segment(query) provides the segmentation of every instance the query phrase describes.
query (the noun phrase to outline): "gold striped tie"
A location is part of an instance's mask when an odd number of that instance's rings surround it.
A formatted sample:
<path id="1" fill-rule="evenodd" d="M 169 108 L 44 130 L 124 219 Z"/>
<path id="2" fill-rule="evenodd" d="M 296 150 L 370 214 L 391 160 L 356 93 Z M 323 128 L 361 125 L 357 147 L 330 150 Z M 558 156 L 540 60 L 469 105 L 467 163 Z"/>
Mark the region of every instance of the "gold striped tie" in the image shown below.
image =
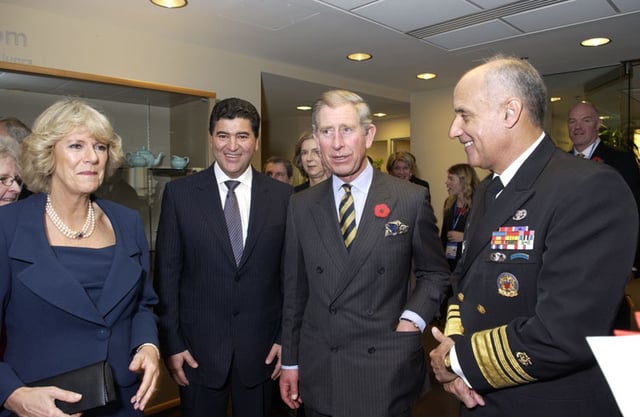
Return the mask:
<path id="1" fill-rule="evenodd" d="M 356 235 L 356 230 L 355 213 L 353 196 L 352 196 L 350 184 L 343 184 L 342 186 L 345 192 L 341 199 L 339 207 L 340 227 L 346 248 L 349 249 Z"/>

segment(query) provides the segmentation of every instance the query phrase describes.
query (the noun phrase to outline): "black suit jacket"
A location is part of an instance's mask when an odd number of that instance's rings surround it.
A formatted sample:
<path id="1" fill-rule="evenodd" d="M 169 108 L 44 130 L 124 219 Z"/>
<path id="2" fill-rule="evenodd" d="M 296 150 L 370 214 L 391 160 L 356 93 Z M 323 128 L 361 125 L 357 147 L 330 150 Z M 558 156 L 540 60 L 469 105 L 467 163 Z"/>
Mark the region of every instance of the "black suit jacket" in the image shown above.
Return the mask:
<path id="1" fill-rule="evenodd" d="M 160 300 L 158 307 L 160 338 L 165 357 L 188 349 L 200 366 L 195 369 L 185 366 L 186 375 L 190 382 L 210 387 L 220 387 L 226 381 L 232 358 L 238 366 L 242 382 L 248 386 L 254 386 L 269 378 L 273 367 L 263 364 L 274 342 L 279 342 L 281 311 L 281 262 L 287 205 L 293 188 L 253 170 L 250 216 L 244 251 L 240 264 L 236 266 L 227 230 L 213 165 L 209 169 L 167 184 L 164 193 L 156 246 L 156 286 Z"/>
<path id="2" fill-rule="evenodd" d="M 617 407 L 584 337 L 609 334 L 632 265 L 638 226 L 638 218 L 631 193 L 621 177 L 611 167 L 579 159 L 557 149 L 549 138 L 545 138 L 521 167 L 488 212 L 484 212 L 484 195 L 489 179 L 484 180 L 476 191 L 465 235 L 465 251 L 454 273 L 454 297 L 450 306 L 445 332 L 454 338 L 457 355 L 464 373 L 473 387 L 483 395 L 487 405 L 469 410 L 462 406 L 462 415 L 491 416 L 570 416 L 593 417 L 618 415 Z M 528 228 L 529 238 L 512 241 L 515 246 L 500 246 L 499 233 L 501 228 Z"/>
<path id="3" fill-rule="evenodd" d="M 420 397 L 425 379 L 425 355 L 422 345 L 422 335 L 418 332 L 398 333 L 394 330 L 403 311 L 408 309 L 420 315 L 428 324 L 437 312 L 449 283 L 449 271 L 438 236 L 435 220 L 426 189 L 375 170 L 355 239 L 349 252 L 345 247 L 339 227 L 331 179 L 292 196 L 288 220 L 285 259 L 285 300 L 283 316 L 283 365 L 299 365 L 301 397 L 306 405 L 319 412 L 337 417 L 378 417 L 395 416 L 407 411 L 413 402 Z M 416 276 L 416 288 L 408 294 L 412 266 Z"/>

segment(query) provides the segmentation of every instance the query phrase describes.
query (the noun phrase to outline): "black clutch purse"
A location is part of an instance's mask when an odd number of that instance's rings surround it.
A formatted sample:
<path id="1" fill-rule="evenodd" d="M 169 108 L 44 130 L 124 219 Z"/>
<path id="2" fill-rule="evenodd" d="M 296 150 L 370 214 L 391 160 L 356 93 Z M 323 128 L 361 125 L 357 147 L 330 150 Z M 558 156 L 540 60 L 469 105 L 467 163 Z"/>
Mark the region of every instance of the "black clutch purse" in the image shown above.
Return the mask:
<path id="1" fill-rule="evenodd" d="M 116 399 L 116 392 L 113 378 L 110 366 L 105 360 L 97 363 L 50 377 L 28 384 L 28 386 L 35 387 L 52 386 L 82 394 L 82 399 L 76 403 L 70 403 L 56 400 L 56 406 L 66 414 L 73 414 L 86 411 L 95 408 L 103 406 L 108 404 Z"/>

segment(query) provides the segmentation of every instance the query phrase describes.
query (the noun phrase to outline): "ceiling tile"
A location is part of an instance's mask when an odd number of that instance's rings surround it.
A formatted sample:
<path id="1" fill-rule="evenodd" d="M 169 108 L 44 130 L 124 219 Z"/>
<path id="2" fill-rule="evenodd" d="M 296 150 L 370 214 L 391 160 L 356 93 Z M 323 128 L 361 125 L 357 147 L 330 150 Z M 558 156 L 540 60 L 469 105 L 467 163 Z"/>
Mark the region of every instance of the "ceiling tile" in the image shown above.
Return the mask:
<path id="1" fill-rule="evenodd" d="M 463 0 L 433 0 L 429 1 L 419 0 L 405 0 L 400 2 L 391 0 L 382 0 L 354 10 L 356 14 L 403 32 L 407 32 L 420 28 L 481 11 L 482 10 Z"/>
<path id="2" fill-rule="evenodd" d="M 621 13 L 625 13 L 629 12 L 640 11 L 640 2 L 637 0 L 611 0 L 611 4 L 612 3 L 619 9 Z"/>
<path id="3" fill-rule="evenodd" d="M 340 8 L 346 10 L 350 10 L 362 6 L 371 2 L 371 0 L 325 0 L 327 1 L 321 0 L 315 0 L 322 3 Z"/>
<path id="4" fill-rule="evenodd" d="M 502 6 L 513 3 L 513 0 L 474 0 L 473 3 L 479 7 L 486 10 L 486 9 L 490 9 Z"/>
<path id="5" fill-rule="evenodd" d="M 526 32 L 536 32 L 570 25 L 591 20 L 595 20 L 614 15 L 615 11 L 608 3 L 601 0 L 583 0 L 579 2 L 571 1 L 541 8 L 502 18 L 507 22 Z"/>
<path id="6" fill-rule="evenodd" d="M 424 40 L 448 50 L 454 50 L 494 41 L 497 39 L 509 38 L 521 34 L 517 30 L 498 20 L 483 23 L 465 28 L 447 32 L 426 38 Z"/>

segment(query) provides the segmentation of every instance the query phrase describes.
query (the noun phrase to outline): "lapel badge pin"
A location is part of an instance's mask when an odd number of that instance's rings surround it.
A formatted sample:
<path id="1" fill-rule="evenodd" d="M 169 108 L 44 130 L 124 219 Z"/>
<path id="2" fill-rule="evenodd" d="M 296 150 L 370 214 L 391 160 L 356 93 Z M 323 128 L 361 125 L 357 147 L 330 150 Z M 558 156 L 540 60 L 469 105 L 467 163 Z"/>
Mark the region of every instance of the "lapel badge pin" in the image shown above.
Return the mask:
<path id="1" fill-rule="evenodd" d="M 503 296 L 511 298 L 518 296 L 519 283 L 516 277 L 512 273 L 504 272 L 500 274 L 497 280 L 498 293 Z"/>
<path id="2" fill-rule="evenodd" d="M 506 256 L 504 253 L 498 252 L 494 252 L 490 254 L 490 260 L 493 262 L 503 262 L 506 260 Z"/>
<path id="3" fill-rule="evenodd" d="M 518 221 L 523 220 L 527 215 L 527 210 L 525 209 L 518 209 L 514 214 L 512 218 L 513 220 Z"/>

